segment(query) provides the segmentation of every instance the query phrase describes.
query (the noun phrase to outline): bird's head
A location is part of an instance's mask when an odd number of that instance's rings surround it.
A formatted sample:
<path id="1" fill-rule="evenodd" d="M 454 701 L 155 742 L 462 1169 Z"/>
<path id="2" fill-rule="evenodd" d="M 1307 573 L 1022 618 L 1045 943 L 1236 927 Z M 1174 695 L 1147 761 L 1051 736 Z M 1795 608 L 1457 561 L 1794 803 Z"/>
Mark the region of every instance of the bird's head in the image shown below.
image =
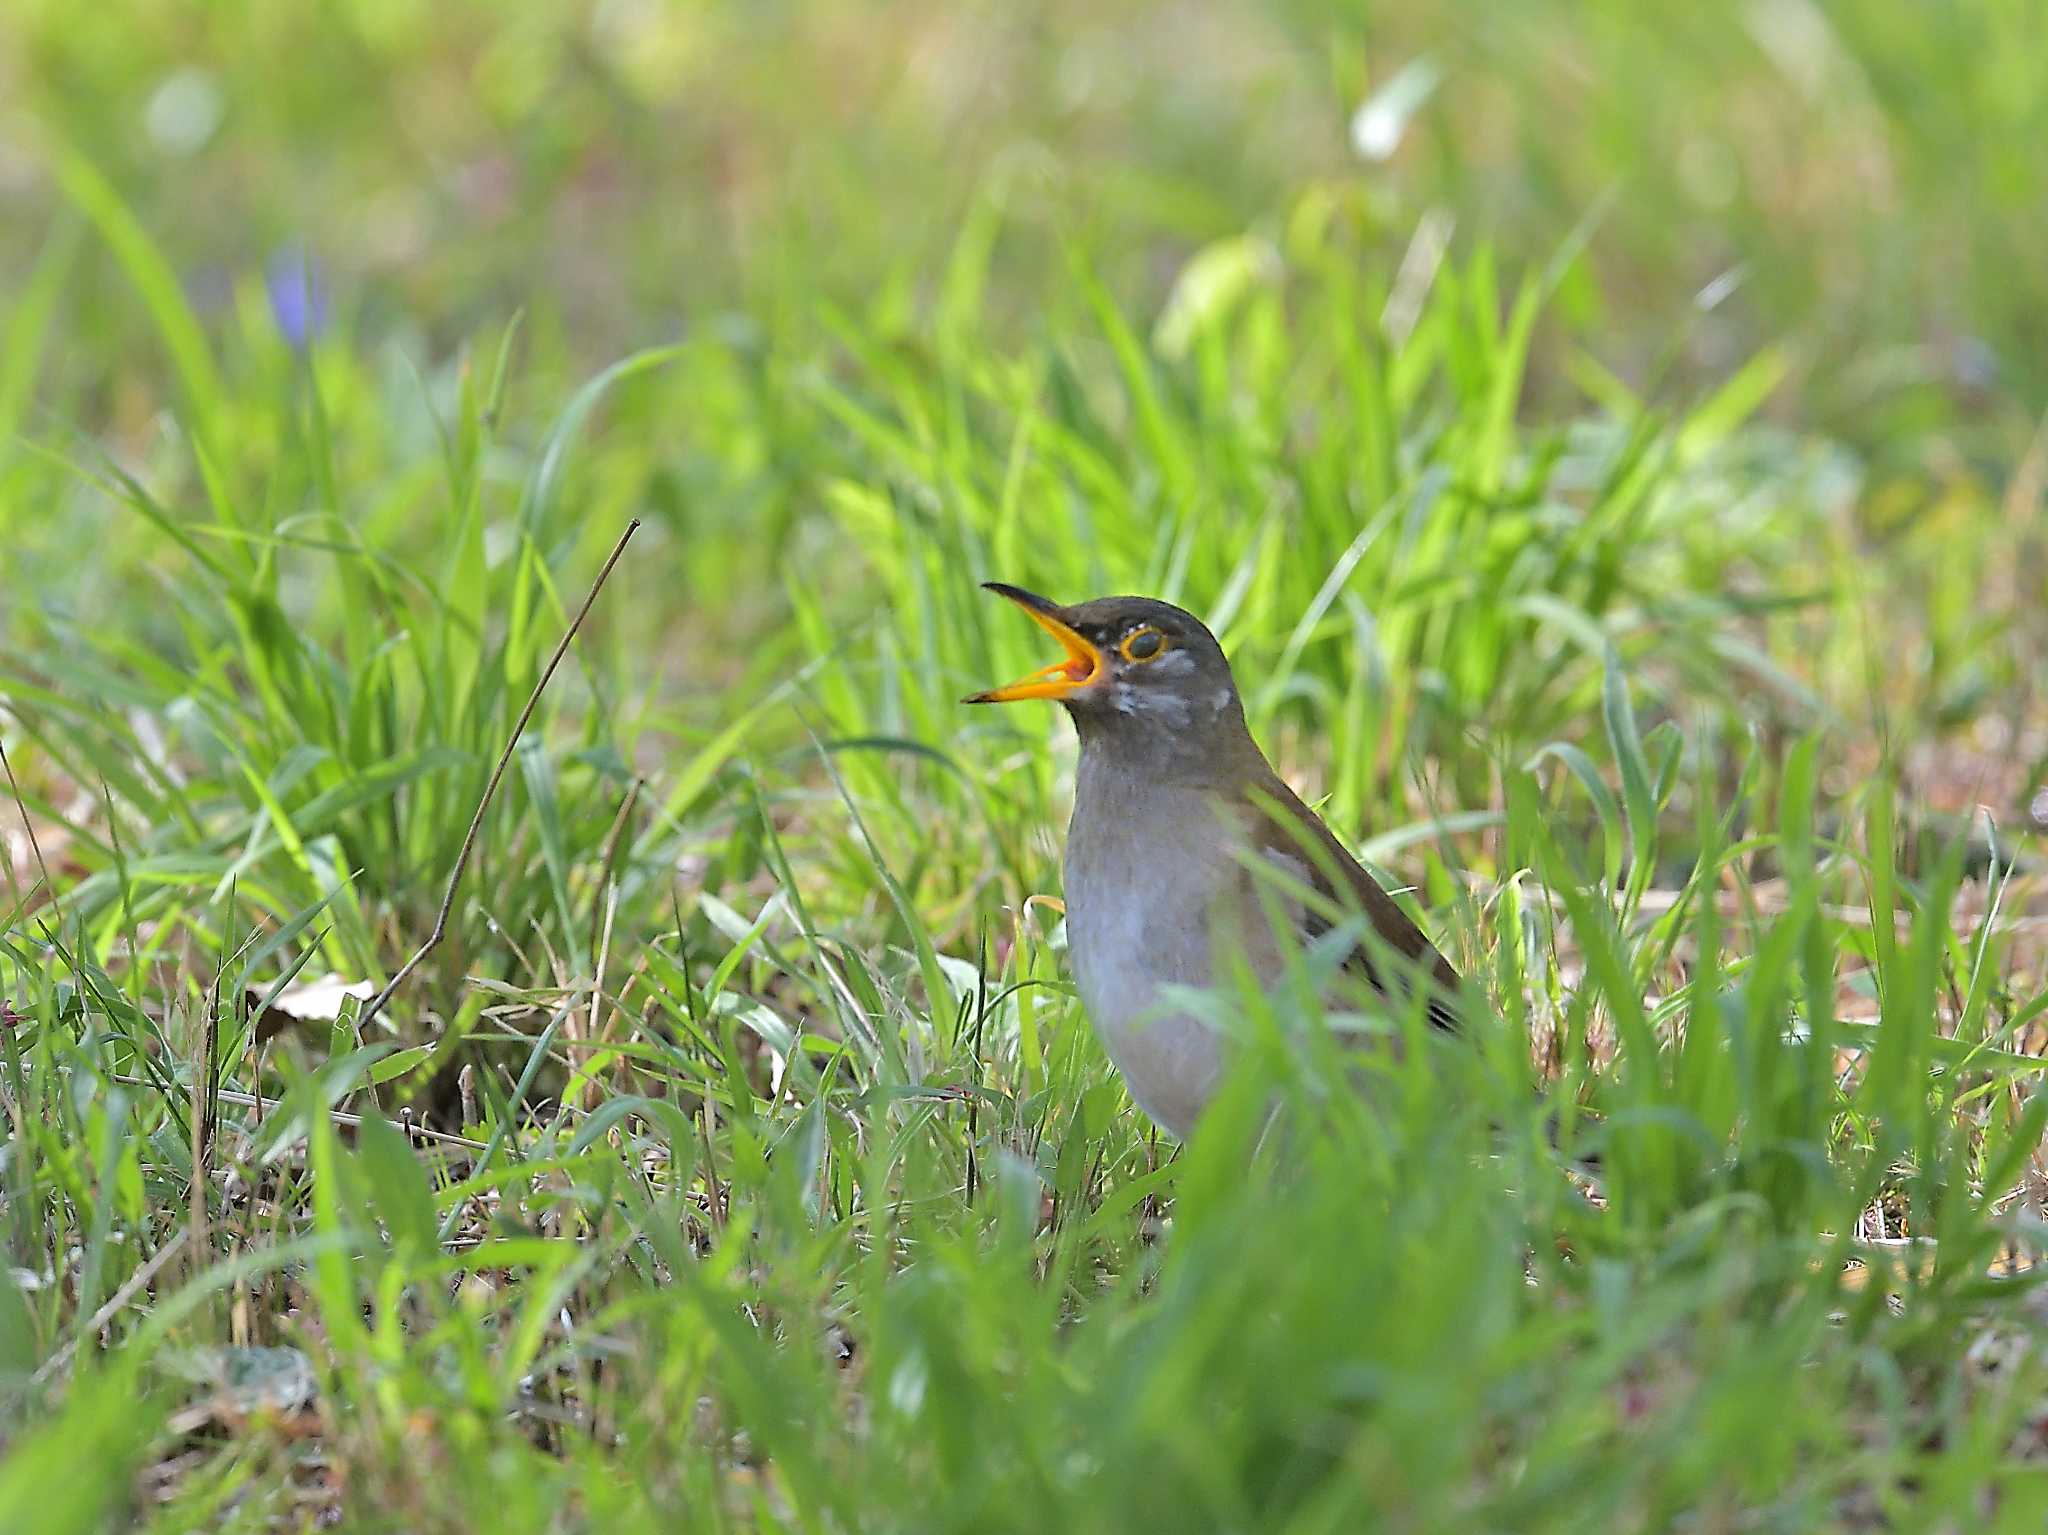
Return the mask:
<path id="1" fill-rule="evenodd" d="M 1034 699 L 1053 699 L 1066 707 L 1085 737 L 1096 729 L 1130 733 L 1206 731 L 1219 722 L 1242 731 L 1242 711 L 1230 667 L 1216 639 L 1197 617 L 1171 604 L 1140 596 L 1109 596 L 1065 607 L 1016 586 L 991 582 L 985 587 L 1013 602 L 1059 642 L 1065 653 L 1061 660 L 1012 683 L 971 696 L 968 703 L 1003 703 Z"/>

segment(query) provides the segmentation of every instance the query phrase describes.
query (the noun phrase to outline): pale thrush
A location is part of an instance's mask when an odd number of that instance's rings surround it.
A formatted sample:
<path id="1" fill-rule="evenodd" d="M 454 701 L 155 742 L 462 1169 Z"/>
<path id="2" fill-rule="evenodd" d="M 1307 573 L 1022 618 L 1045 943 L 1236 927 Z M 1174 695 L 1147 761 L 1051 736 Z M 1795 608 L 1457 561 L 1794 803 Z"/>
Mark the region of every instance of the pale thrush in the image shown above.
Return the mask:
<path id="1" fill-rule="evenodd" d="M 1075 982 L 1099 1036 L 1138 1105 L 1174 1135 L 1185 1137 L 1220 1083 L 1228 1043 L 1208 1021 L 1176 1006 L 1169 988 L 1209 988 L 1216 979 L 1223 945 L 1230 944 L 1263 987 L 1277 985 L 1291 956 L 1354 917 L 1344 968 L 1398 1004 L 1422 988 L 1421 1003 L 1438 1027 L 1452 1027 L 1460 978 L 1415 922 L 1273 770 L 1249 731 L 1229 663 L 1214 636 L 1196 617 L 1164 601 L 1117 595 L 1064 607 L 1015 586 L 987 582 L 1061 642 L 1064 659 L 1016 682 L 973 696 L 970 704 L 1050 699 L 1063 704 L 1076 726 L 1080 748 L 1065 859 L 1067 941 Z"/>

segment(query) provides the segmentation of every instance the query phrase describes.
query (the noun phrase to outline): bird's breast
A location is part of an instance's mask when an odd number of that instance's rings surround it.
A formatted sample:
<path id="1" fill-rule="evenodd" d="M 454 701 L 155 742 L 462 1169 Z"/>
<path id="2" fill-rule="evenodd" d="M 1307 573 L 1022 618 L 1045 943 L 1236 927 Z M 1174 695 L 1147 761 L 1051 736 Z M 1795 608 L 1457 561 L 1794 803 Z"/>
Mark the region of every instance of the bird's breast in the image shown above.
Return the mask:
<path id="1" fill-rule="evenodd" d="M 1185 1135 L 1221 1076 L 1222 1042 L 1209 1023 L 1172 1005 L 1167 987 L 1204 988 L 1211 983 L 1212 936 L 1218 901 L 1242 875 L 1214 806 L 1206 798 L 1154 792 L 1141 797 L 1145 804 L 1092 801 L 1082 784 L 1070 830 L 1066 866 L 1067 931 L 1070 960 L 1079 993 L 1104 1046 L 1141 1108 L 1176 1135 Z"/>

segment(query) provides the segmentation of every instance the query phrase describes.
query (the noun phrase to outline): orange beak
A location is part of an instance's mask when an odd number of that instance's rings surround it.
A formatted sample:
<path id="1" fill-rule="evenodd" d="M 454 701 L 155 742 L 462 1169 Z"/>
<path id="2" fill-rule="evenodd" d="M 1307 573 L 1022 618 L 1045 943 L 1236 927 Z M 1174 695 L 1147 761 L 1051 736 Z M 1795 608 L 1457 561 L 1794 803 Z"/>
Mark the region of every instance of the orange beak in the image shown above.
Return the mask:
<path id="1" fill-rule="evenodd" d="M 1063 620 L 1056 604 L 1021 588 L 992 581 L 983 586 L 1017 604 L 1040 626 L 1060 642 L 1066 653 L 1064 659 L 1014 682 L 968 697 L 964 703 L 1003 703 L 1035 699 L 1060 699 L 1092 683 L 1104 668 L 1105 660 L 1100 650 Z"/>

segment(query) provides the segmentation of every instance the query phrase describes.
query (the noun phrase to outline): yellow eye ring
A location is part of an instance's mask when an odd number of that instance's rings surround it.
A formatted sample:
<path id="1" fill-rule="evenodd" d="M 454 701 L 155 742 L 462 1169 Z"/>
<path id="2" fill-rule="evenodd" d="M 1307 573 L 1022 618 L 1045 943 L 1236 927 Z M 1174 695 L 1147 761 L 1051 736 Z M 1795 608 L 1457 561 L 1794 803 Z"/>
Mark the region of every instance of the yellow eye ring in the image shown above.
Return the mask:
<path id="1" fill-rule="evenodd" d="M 1167 650 L 1168 646 L 1164 635 L 1157 628 L 1147 625 L 1133 630 L 1124 637 L 1119 646 L 1119 653 L 1127 662 L 1142 663 L 1155 660 Z"/>

